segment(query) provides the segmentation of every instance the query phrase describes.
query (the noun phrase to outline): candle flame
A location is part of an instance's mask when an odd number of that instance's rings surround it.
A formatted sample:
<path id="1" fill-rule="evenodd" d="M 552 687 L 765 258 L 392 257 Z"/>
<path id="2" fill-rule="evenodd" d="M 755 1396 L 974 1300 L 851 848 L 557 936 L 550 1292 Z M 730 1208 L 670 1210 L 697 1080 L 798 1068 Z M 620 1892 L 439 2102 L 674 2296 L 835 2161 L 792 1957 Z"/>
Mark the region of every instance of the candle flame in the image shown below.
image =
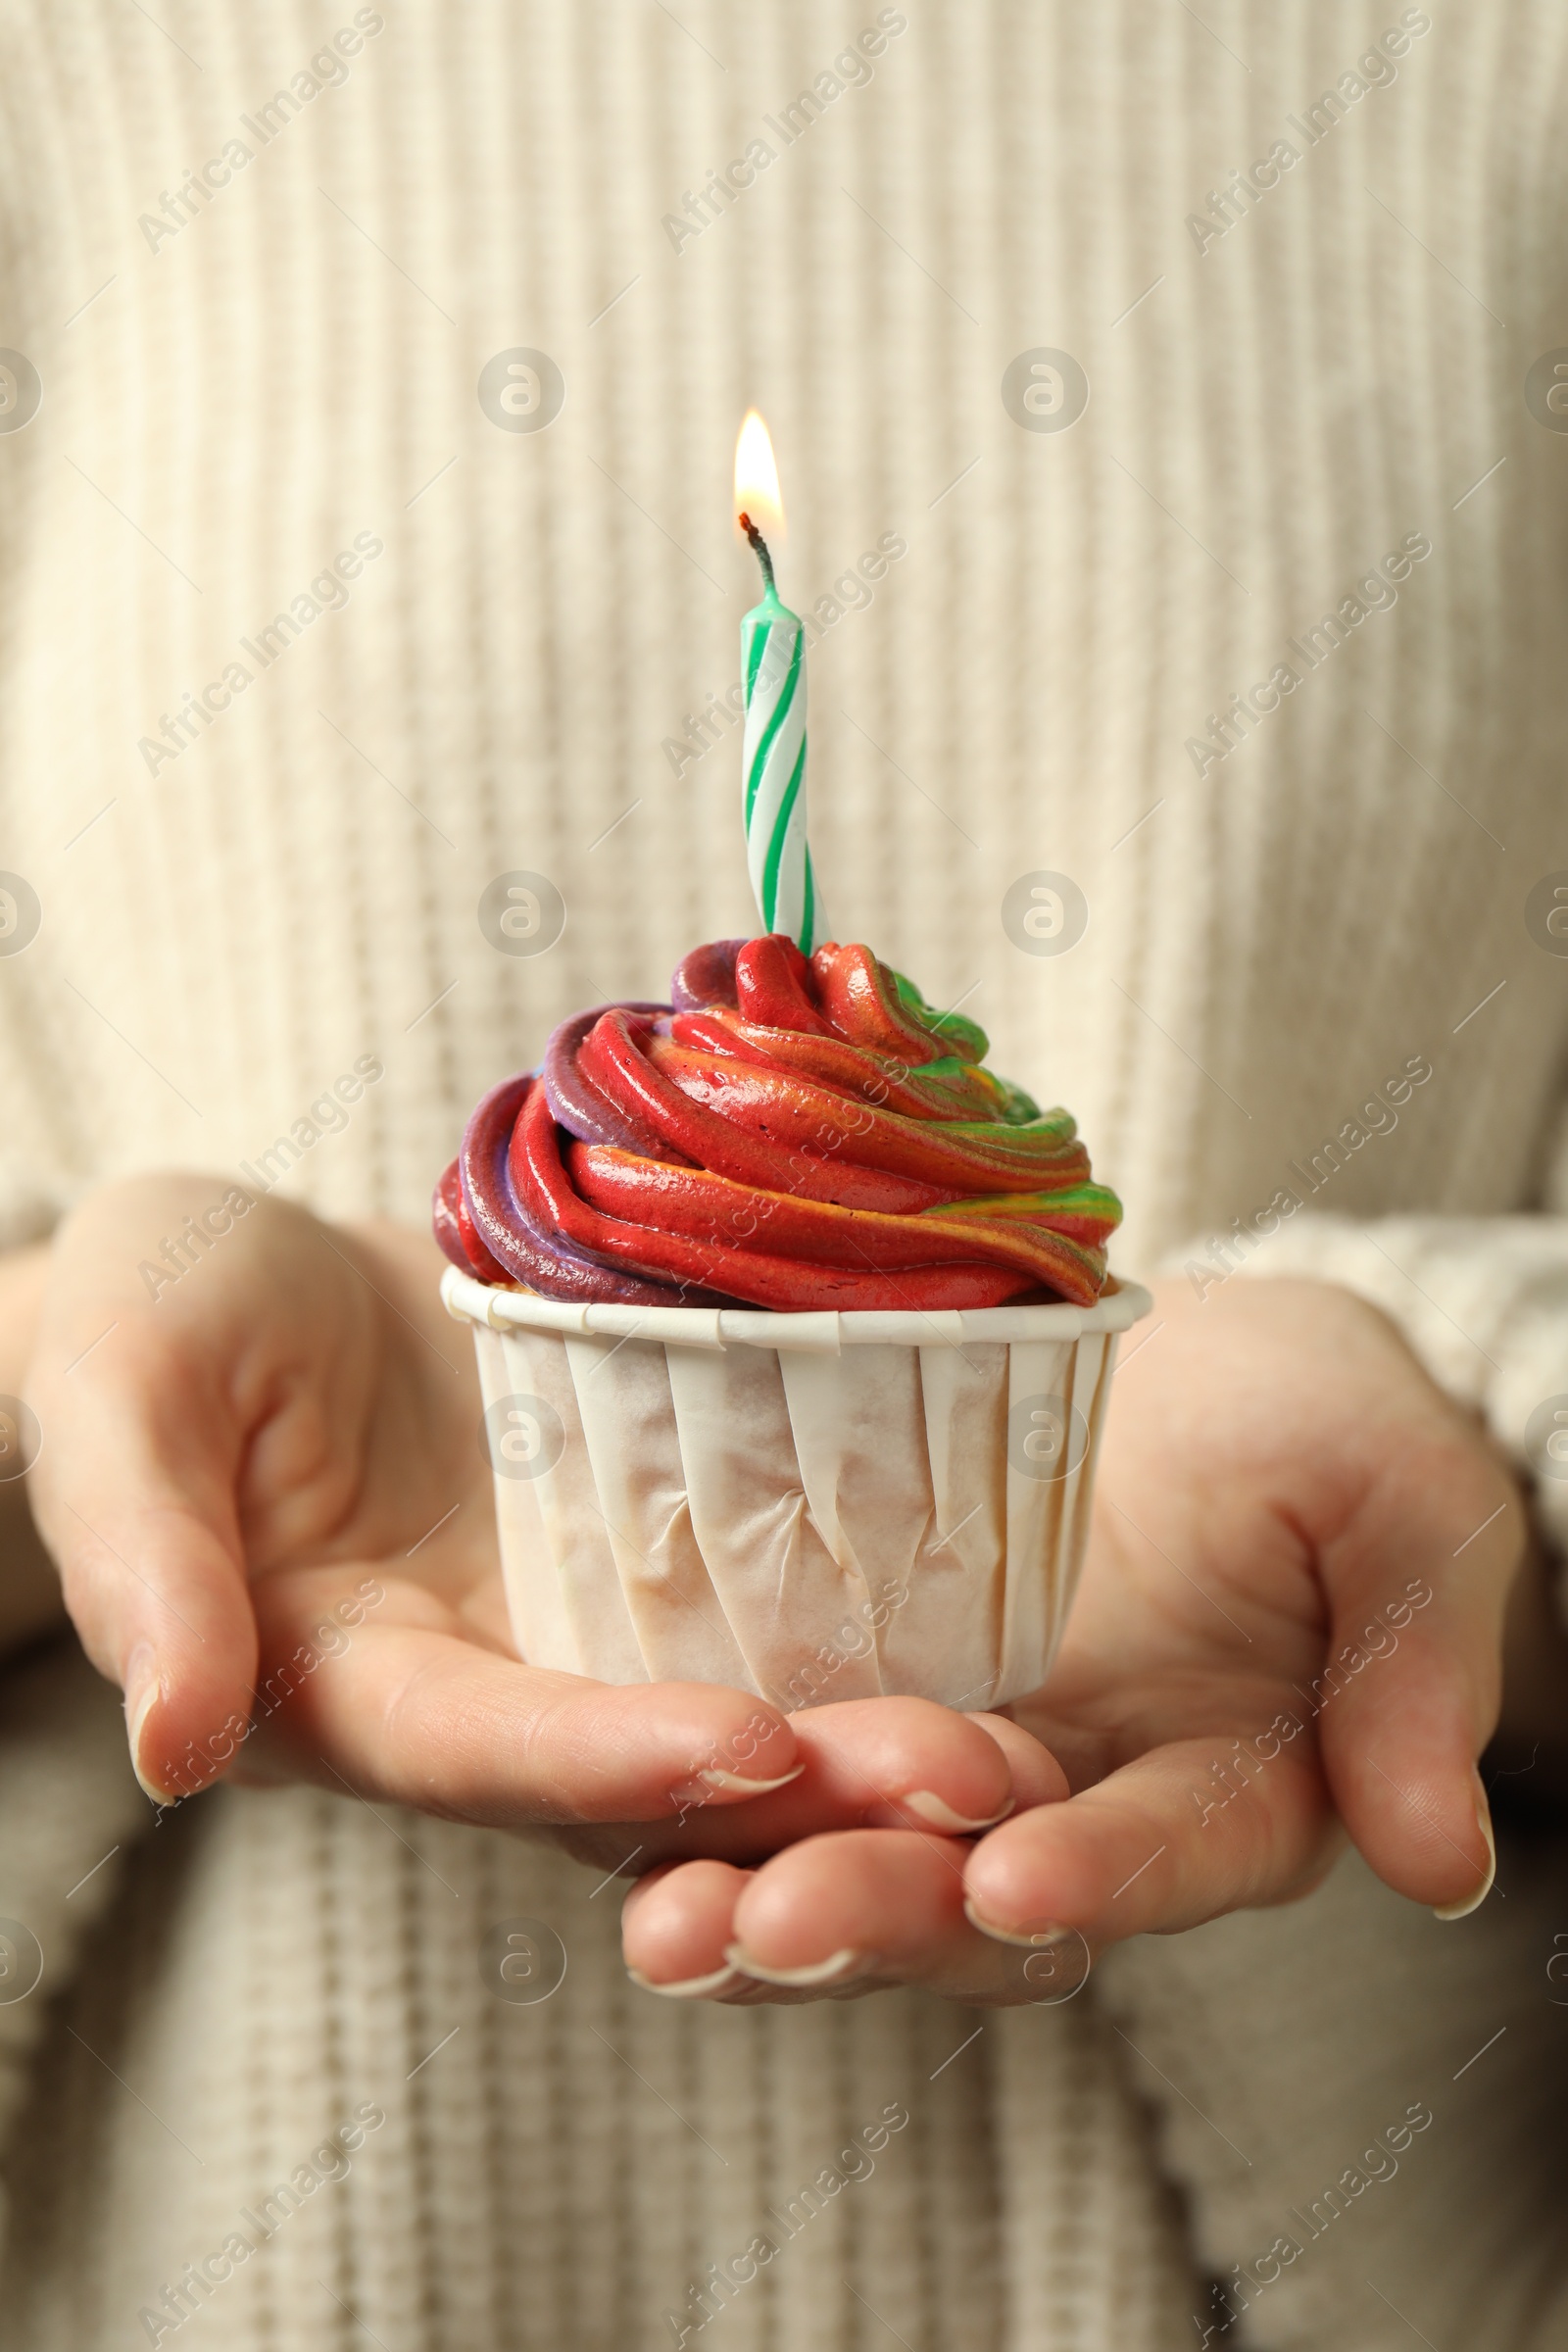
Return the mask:
<path id="1" fill-rule="evenodd" d="M 782 544 L 786 532 L 776 463 L 769 434 L 761 415 L 754 409 L 746 413 L 736 446 L 734 487 L 736 516 L 746 513 L 770 545 Z"/>

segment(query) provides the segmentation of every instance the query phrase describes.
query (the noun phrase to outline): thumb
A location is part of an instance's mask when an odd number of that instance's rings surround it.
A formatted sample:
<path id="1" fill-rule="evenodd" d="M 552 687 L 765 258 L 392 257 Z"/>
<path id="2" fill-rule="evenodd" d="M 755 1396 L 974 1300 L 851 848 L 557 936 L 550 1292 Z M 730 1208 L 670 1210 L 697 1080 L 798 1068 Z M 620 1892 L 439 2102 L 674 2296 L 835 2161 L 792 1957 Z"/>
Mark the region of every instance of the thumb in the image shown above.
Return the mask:
<path id="1" fill-rule="evenodd" d="M 1510 1477 L 1467 1429 L 1395 1447 L 1351 1524 L 1323 1554 L 1334 1629 L 1322 1671 L 1301 1694 L 1317 1721 L 1326 1772 L 1341 1815 L 1366 1860 L 1392 1887 L 1455 1919 L 1476 1908 L 1493 1885 L 1495 1863 L 1491 1818 L 1476 1761 L 1495 1726 L 1500 1697 L 1502 1618 L 1526 1535 L 1522 1497 Z"/>
<path id="2" fill-rule="evenodd" d="M 152 1302 L 129 1296 L 115 1298 L 98 1286 L 85 1318 L 69 1299 L 43 1322 L 27 1393 L 41 1430 L 41 1448 L 31 1476 L 35 1519 L 60 1570 L 67 1605 L 94 1666 L 123 1688 L 131 1762 L 146 1792 L 160 1803 L 196 1791 L 222 1770 L 210 1745 L 232 1717 L 249 1720 L 258 1646 L 234 1499 L 244 1437 L 216 1369 L 189 1334 L 151 1327 Z"/>

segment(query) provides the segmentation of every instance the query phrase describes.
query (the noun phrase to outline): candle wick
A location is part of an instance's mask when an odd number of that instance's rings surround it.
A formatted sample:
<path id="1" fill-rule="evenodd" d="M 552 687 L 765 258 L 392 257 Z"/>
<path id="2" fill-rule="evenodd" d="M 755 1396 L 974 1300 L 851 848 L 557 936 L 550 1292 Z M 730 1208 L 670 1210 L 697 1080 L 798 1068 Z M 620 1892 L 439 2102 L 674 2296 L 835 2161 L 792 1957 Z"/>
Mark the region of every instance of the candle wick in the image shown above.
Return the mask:
<path id="1" fill-rule="evenodd" d="M 768 549 L 760 531 L 747 513 L 741 512 L 739 521 L 760 563 L 767 589 L 776 591 L 773 563 Z"/>

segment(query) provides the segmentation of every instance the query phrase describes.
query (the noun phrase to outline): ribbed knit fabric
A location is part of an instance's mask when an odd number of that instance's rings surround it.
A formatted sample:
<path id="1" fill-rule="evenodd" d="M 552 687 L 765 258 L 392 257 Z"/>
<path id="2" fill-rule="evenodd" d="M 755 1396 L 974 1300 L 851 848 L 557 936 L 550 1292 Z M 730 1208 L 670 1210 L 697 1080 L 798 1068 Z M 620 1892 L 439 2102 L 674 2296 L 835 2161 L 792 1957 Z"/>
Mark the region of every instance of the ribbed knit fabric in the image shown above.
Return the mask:
<path id="1" fill-rule="evenodd" d="M 736 625 L 755 580 L 729 527 L 729 456 L 740 413 L 755 401 L 779 442 L 790 514 L 785 589 L 823 639 L 811 651 L 811 829 L 835 927 L 870 941 L 995 1038 L 995 1058 L 1078 1117 L 1129 1207 L 1122 1265 L 1261 1208 L 1372 1090 L 1416 1056 L 1433 1066 L 1397 1127 L 1358 1145 L 1313 1204 L 1357 1221 L 1398 1210 L 1461 1221 L 1464 1282 L 1483 1291 L 1504 1238 L 1488 1221 L 1533 1207 L 1566 1043 L 1564 966 L 1526 923 L 1540 877 L 1563 868 L 1560 442 L 1525 406 L 1525 372 L 1563 333 L 1557 260 L 1567 20 L 1553 0 L 1435 0 L 1396 77 L 1355 69 L 1385 20 L 1346 0 L 908 7 L 870 79 L 787 139 L 774 124 L 877 12 L 708 0 L 594 8 L 387 1 L 343 79 L 247 130 L 355 12 L 0 0 L 0 345 L 26 354 L 43 405 L 24 430 L 0 433 L 0 863 L 36 893 L 42 928 L 24 953 L 0 955 L 0 1213 L 12 1238 L 106 1176 L 172 1160 L 253 1168 L 278 1136 L 310 1138 L 284 1188 L 328 1211 L 420 1214 L 477 1093 L 579 1004 L 651 992 L 693 941 L 748 922 L 734 734 L 698 722 L 737 675 Z M 717 2323 L 759 2352 L 908 2344 L 1123 2352 L 1186 2341 L 1196 2290 L 1089 2001 L 982 2022 L 914 1998 L 776 2014 L 703 2012 L 635 1999 L 616 1970 L 612 1890 L 498 1838 L 309 1797 L 223 1793 L 141 1848 L 12 2151 L 23 2203 L 13 2282 L 28 2352 L 99 2352 L 136 2339 L 135 2312 L 362 2099 L 388 2114 L 346 2180 L 317 2193 L 192 2325 L 235 2352 L 657 2342 L 666 2302 L 889 2098 L 911 2122 Z M 502 2009 L 478 1981 L 482 1928 L 518 1912 L 557 1926 L 572 1957 L 565 1985 L 541 2009 Z M 494 876 L 543 873 L 567 909 L 560 943 L 534 960 L 498 954 L 476 918 Z M 1401 2026 L 1377 1972 L 1408 1977 L 1410 2016 L 1425 1943 L 1364 1937 L 1344 1993 L 1348 2066 Z M 538 434 L 499 430 L 475 396 L 486 363 L 515 348 L 546 353 L 564 384 L 560 416 Z M 1001 396 L 1020 354 L 1069 353 L 1090 388 L 1083 416 L 1060 432 L 1025 430 Z M 1070 953 L 1026 953 L 1002 904 L 1022 876 L 1066 874 L 1089 923 Z M 1250 2259 L 1198 2136 L 1168 2142 L 1206 2262 Z M 694 237 L 665 227 L 712 169 L 764 138 L 773 160 Z M 1185 1967 L 1193 2017 L 1272 2016 L 1270 1983 Z M 1401 2340 L 1361 2292 L 1312 2307 L 1313 2335 L 1351 2352 Z M 142 220 L 239 136 L 253 152 L 171 236 Z M 345 1130 L 310 1137 L 310 1106 L 358 1055 L 384 1075 Z M 1332 1966 L 1329 1906 L 1204 1933 L 1277 1936 Z M 1275 710 L 1227 718 L 1227 698 L 1293 664 L 1301 681 Z M 339 551 L 378 543 L 337 610 L 308 597 Z M 905 545 L 866 602 L 837 581 L 889 535 Z M 1299 151 L 1253 203 L 1230 175 L 1286 139 Z M 1478 1979 L 1435 1980 L 1431 1997 L 1486 2034 Z M 252 673 L 212 723 L 180 719 L 237 661 Z M 1337 2063 L 1286 2016 L 1300 2070 L 1279 2095 Z M 1432 549 L 1345 615 L 1401 540 Z M 1497 2193 L 1497 2168 L 1455 2174 L 1449 2231 L 1467 2196 Z"/>
<path id="2" fill-rule="evenodd" d="M 28 2094 L 30 2068 L 50 2022 L 44 1995 L 27 1988 L 41 1967 L 52 1988 L 67 1983 L 79 1942 L 111 1905 L 122 1875 L 118 1860 L 149 1827 L 150 1806 L 127 1770 L 122 1718 L 74 1646 L 64 1643 L 6 1675 L 0 1695 L 0 1915 L 7 1923 L 0 1998 L 0 2145 L 5 2145 Z M 0 2181 L 0 2250 L 4 2239 L 5 2191 Z M 30 1943 L 15 1936 L 18 1923 L 26 1930 Z"/>
<path id="3" fill-rule="evenodd" d="M 992 1028 L 999 1066 L 1073 1105 L 1107 1178 L 1126 1191 L 1132 1254 L 1255 1202 L 1403 1056 L 1428 1054 L 1437 1075 L 1395 1140 L 1356 1158 L 1338 1208 L 1519 1206 L 1568 1022 L 1559 968 L 1524 932 L 1527 888 L 1561 858 L 1558 775 L 1568 700 L 1553 596 L 1563 446 L 1525 411 L 1523 370 L 1551 342 L 1565 24 L 1549 4 L 1451 8 L 1247 217 L 1200 254 L 1183 220 L 1270 141 L 1367 46 L 1359 8 L 1231 6 L 1203 24 L 1165 6 L 930 9 L 679 254 L 660 221 L 841 50 L 858 22 L 821 7 L 568 9 L 408 6 L 156 254 L 136 224 L 301 69 L 336 24 L 313 9 L 175 8 L 164 32 L 136 11 L 8 3 L 1 170 L 6 334 L 43 377 L 39 416 L 2 444 L 9 562 L 0 641 L 5 858 L 43 902 L 36 946 L 0 963 L 14 1206 L 143 1163 L 254 1159 L 359 1053 L 381 1053 L 388 1078 L 289 1181 L 327 1209 L 418 1212 L 470 1100 L 581 1001 L 656 988 L 686 945 L 748 919 L 733 735 L 674 775 L 661 744 L 737 675 L 736 623 L 756 582 L 730 532 L 728 472 L 736 416 L 755 398 L 776 431 L 792 521 L 785 585 L 807 608 L 890 530 L 909 551 L 812 653 L 811 829 L 833 916 Z M 1409 533 L 1435 550 L 1298 692 L 1200 780 L 1183 744 Z M 364 530 L 386 552 L 156 777 L 136 749 L 304 590 Z M 516 866 L 547 873 L 569 908 L 564 938 L 537 961 L 496 955 L 474 918 L 484 885 Z M 1071 874 L 1089 901 L 1087 936 L 1057 958 L 1020 954 L 998 915 L 1012 879 L 1040 867 Z M 1088 370 L 1089 411 L 1065 433 L 1021 431 L 998 392 L 1015 354 L 1063 347 Z M 547 432 L 500 432 L 474 397 L 482 365 L 516 344 L 549 352 L 567 389 Z"/>
<path id="4" fill-rule="evenodd" d="M 1134 2081 L 1159 2096 L 1167 2162 L 1202 2186 L 1192 2210 L 1199 2254 L 1227 2292 L 1205 2294 L 1197 2306 L 1215 2345 L 1263 2352 L 1401 2352 L 1420 2341 L 1486 2352 L 1559 2352 L 1568 2341 L 1560 2185 L 1567 2147 L 1568 2082 L 1558 1924 L 1568 1843 L 1561 1827 L 1510 1814 L 1509 1789 L 1530 1787 L 1497 1781 L 1499 1891 L 1460 1930 L 1393 1895 L 1351 1855 L 1307 1908 L 1239 1914 L 1173 1940 L 1143 1939 L 1109 1956 L 1100 1986 Z M 1164 2342 L 1198 2344 L 1201 2333 L 1189 2317 Z"/>

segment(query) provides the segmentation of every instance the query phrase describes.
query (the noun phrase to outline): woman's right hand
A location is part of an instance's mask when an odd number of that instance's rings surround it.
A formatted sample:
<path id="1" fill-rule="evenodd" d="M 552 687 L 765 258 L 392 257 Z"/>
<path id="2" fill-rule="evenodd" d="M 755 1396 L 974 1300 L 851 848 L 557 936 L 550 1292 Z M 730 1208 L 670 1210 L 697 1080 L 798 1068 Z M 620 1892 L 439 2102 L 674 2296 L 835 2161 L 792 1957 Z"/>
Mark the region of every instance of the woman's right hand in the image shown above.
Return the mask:
<path id="1" fill-rule="evenodd" d="M 1007 1723 L 964 1717 L 916 1699 L 851 1702 L 792 1717 L 745 1691 L 692 1682 L 614 1687 L 521 1664 L 508 1629 L 472 1347 L 439 1304 L 440 1255 L 429 1237 L 385 1222 L 339 1228 L 279 1200 L 252 1202 L 220 1178 L 178 1175 L 128 1179 L 91 1196 L 57 1234 L 27 1391 L 44 1438 L 29 1483 L 35 1519 L 60 1569 L 70 1610 L 92 1661 L 123 1688 L 132 1758 L 143 1787 L 161 1803 L 197 1791 L 232 1766 L 246 1780 L 304 1779 L 475 1823 L 551 1831 L 602 1867 L 701 1854 L 756 1860 L 811 1832 L 858 1826 L 971 1827 L 1064 1793 L 1063 1777 L 1040 1743 Z M 161 1253 L 206 1216 L 207 1247 L 187 1241 L 177 1279 Z"/>

